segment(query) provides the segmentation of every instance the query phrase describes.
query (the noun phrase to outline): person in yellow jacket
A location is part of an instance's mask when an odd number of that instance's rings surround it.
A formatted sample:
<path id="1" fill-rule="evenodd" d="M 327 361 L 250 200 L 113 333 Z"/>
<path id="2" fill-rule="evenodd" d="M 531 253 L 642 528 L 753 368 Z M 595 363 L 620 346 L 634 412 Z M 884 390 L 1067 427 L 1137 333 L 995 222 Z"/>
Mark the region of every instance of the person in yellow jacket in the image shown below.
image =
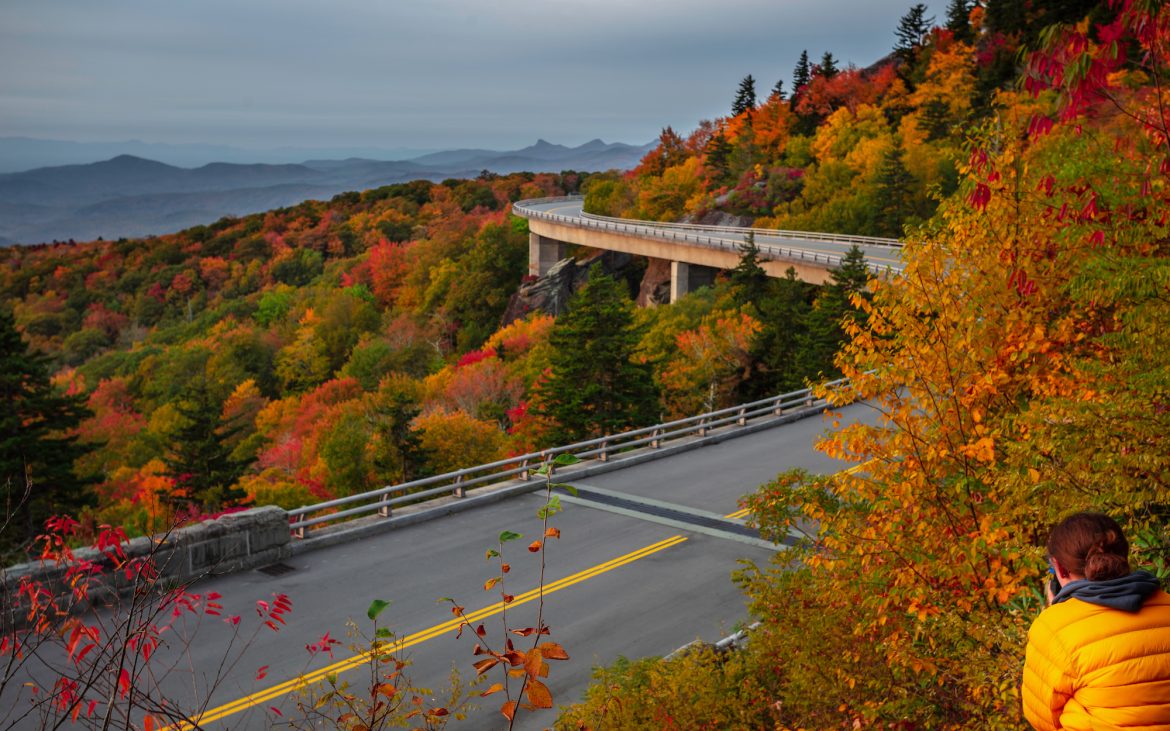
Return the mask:
<path id="1" fill-rule="evenodd" d="M 1131 572 L 1128 559 L 1129 546 L 1119 525 L 1108 515 L 1078 512 L 1054 527 L 1048 542 L 1049 559 L 1058 585 L 1049 589 L 1049 606 L 1037 617 L 1029 631 L 1022 687 L 1023 710 L 1026 718 L 1037 731 L 1064 729 L 1082 731 L 1170 729 L 1170 598 L 1152 574 L 1144 571 Z"/>

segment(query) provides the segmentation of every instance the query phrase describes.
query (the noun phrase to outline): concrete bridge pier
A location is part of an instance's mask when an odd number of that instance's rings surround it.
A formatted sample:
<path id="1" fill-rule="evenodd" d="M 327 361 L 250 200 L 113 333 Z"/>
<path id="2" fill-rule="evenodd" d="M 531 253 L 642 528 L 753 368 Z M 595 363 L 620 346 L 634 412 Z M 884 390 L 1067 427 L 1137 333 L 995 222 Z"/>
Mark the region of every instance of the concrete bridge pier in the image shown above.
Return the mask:
<path id="1" fill-rule="evenodd" d="M 684 262 L 671 260 L 671 271 L 670 302 L 674 303 L 683 296 L 701 287 L 713 284 L 719 270 L 715 268 L 691 264 Z"/>
<path id="2" fill-rule="evenodd" d="M 551 267 L 566 256 L 567 243 L 561 241 L 530 232 L 529 239 L 529 274 L 533 276 L 544 276 Z"/>

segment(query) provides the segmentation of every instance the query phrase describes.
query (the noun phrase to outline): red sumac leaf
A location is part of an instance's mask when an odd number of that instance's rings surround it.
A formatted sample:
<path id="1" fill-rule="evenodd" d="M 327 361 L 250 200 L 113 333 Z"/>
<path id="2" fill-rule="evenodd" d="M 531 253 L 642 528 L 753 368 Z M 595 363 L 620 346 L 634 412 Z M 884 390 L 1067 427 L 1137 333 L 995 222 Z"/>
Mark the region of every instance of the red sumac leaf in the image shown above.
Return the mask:
<path id="1" fill-rule="evenodd" d="M 533 553 L 540 551 L 542 547 L 542 542 L 539 540 L 534 540 L 528 547 L 528 551 Z"/>

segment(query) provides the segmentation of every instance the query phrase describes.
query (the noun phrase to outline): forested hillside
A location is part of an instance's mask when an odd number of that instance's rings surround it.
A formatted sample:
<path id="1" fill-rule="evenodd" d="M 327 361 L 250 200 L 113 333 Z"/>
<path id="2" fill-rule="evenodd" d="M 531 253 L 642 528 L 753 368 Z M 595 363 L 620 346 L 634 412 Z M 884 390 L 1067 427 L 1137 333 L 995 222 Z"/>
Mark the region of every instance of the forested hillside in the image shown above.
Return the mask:
<path id="1" fill-rule="evenodd" d="M 1029 3 L 997 0 L 976 4 L 963 0 L 952 0 L 943 19 L 928 16 L 925 4 L 913 6 L 900 21 L 891 21 L 893 48 L 887 57 L 866 68 L 840 67 L 831 50 L 801 52 L 791 76 L 761 80 L 747 74 L 732 95 L 729 116 L 703 122 L 685 137 L 669 127 L 662 131 L 658 146 L 628 175 L 594 179 L 587 187 L 586 209 L 596 213 L 664 221 L 733 222 L 773 228 L 901 237 L 905 225 L 922 223 L 932 215 L 939 201 L 955 191 L 959 181 L 958 161 L 963 158 L 973 124 L 993 116 L 996 91 L 1015 82 L 1019 50 L 1032 44 L 1046 26 L 1107 12 L 1093 1 Z"/>
<path id="2" fill-rule="evenodd" d="M 3 367 L 14 377 L 10 450 L 4 453 L 5 494 L 19 518 L 4 537 L 10 549 L 30 539 L 46 515 L 64 511 L 82 515 L 83 525 L 114 524 L 137 533 L 247 505 L 299 506 L 564 443 L 776 393 L 836 371 L 831 358 L 844 336 L 840 321 L 867 277 L 861 257 L 853 256 L 823 293 L 794 279 L 768 280 L 747 243 L 741 267 L 675 305 L 636 310 L 632 301 L 644 264 L 602 274 L 606 259 L 586 250 L 575 252 L 594 272 L 561 319 L 510 301 L 527 278 L 527 222 L 508 213 L 511 201 L 577 191 L 581 175 L 524 174 L 393 185 L 146 239 L 20 247 L 0 251 L 0 328 L 13 346 Z M 65 398 L 51 409 L 31 397 L 33 390 L 46 399 Z M 44 434 L 21 428 L 32 421 L 45 422 Z M 24 349 L 39 356 L 34 363 L 17 360 Z"/>

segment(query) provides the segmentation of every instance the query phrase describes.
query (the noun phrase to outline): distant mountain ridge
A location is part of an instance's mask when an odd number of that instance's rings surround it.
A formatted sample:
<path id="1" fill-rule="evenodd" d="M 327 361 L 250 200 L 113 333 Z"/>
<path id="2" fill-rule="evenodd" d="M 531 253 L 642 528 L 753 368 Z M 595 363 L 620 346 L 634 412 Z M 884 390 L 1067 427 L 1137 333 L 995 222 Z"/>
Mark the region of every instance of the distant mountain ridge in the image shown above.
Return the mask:
<path id="1" fill-rule="evenodd" d="M 379 160 L 360 158 L 307 160 L 298 164 L 246 164 L 215 162 L 192 168 L 180 167 L 124 153 L 100 162 L 39 168 L 22 172 L 0 174 L 0 241 L 34 243 L 55 240 L 131 237 L 167 233 L 216 220 L 225 215 L 240 215 L 292 205 L 311 198 L 328 198 L 341 192 L 366 189 L 416 179 L 472 178 L 486 170 L 494 173 L 584 171 L 633 168 L 655 143 L 639 146 L 593 140 L 574 148 L 542 140 L 516 151 L 465 149 L 432 153 L 410 160 Z"/>

